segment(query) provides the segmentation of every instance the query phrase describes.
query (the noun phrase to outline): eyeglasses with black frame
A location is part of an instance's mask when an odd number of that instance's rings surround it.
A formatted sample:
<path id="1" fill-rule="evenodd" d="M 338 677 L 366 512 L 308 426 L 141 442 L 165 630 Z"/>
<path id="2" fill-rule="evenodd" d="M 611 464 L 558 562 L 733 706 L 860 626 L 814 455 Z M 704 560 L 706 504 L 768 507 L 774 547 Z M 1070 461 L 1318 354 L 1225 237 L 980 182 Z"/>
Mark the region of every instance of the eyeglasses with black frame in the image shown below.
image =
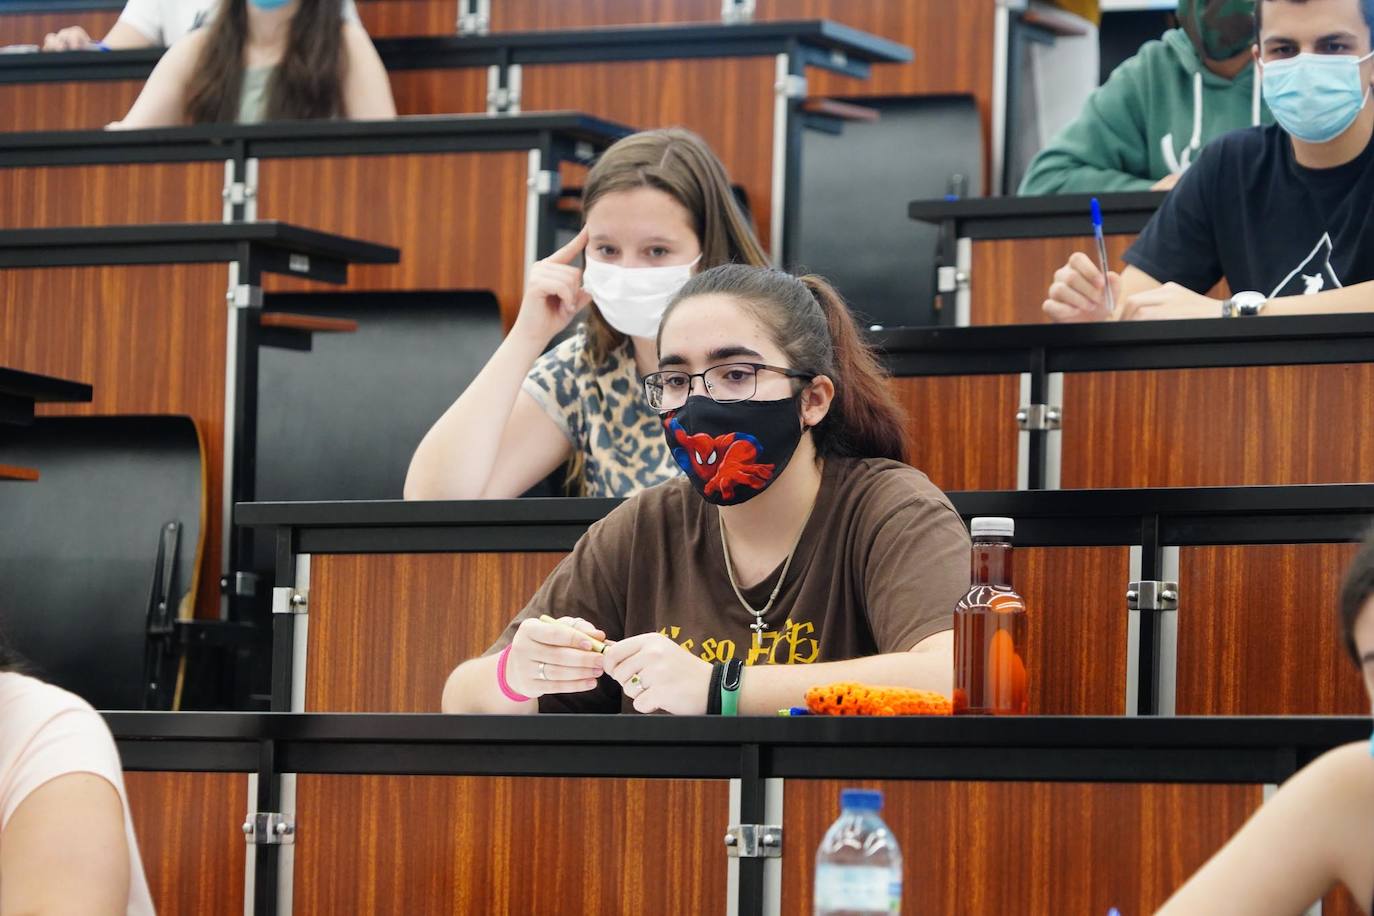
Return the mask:
<path id="1" fill-rule="evenodd" d="M 660 413 L 678 409 L 685 405 L 695 379 L 701 378 L 707 394 L 718 403 L 735 403 L 751 399 L 756 394 L 758 371 L 769 371 L 781 374 L 789 378 L 809 381 L 815 378 L 817 374 L 758 363 L 735 363 L 713 366 L 697 374 L 671 370 L 652 373 L 644 377 L 643 382 L 645 396 L 651 408 Z"/>

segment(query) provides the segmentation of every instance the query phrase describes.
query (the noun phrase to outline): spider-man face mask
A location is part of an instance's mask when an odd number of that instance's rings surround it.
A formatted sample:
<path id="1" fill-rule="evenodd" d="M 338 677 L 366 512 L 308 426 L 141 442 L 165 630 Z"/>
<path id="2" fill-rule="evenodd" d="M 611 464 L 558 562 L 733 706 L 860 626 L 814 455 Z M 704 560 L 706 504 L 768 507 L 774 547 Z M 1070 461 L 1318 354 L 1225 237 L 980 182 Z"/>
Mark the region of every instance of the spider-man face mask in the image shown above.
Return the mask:
<path id="1" fill-rule="evenodd" d="M 676 461 L 705 500 L 719 506 L 739 505 L 761 493 L 783 472 L 799 443 L 803 431 L 798 396 L 772 401 L 745 401 L 721 404 L 706 396 L 691 396 L 683 407 L 667 415 L 664 420 L 665 438 Z"/>

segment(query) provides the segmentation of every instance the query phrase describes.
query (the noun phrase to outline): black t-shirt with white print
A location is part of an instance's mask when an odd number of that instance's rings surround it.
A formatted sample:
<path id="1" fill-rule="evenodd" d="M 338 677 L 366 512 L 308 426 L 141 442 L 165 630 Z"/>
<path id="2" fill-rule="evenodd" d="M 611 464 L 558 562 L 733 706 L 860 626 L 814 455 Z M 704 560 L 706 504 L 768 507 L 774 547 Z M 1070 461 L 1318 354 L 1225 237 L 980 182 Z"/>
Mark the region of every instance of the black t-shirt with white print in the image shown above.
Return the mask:
<path id="1" fill-rule="evenodd" d="M 1333 169 L 1312 170 L 1297 163 L 1289 137 L 1278 125 L 1234 131 L 1208 145 L 1125 256 L 1125 261 L 1163 283 L 1174 282 L 1204 294 L 1225 278 L 1233 291 L 1257 291 L 1269 298 L 1309 295 L 1374 280 L 1374 141 L 1354 161 Z"/>

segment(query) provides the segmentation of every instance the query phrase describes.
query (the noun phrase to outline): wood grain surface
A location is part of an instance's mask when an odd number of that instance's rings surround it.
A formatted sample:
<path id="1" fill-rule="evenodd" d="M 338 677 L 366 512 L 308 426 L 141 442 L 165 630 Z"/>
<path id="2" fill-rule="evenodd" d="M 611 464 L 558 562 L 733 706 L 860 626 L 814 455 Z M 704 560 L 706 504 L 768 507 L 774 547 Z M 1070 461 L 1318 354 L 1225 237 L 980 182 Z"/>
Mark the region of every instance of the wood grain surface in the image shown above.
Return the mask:
<path id="1" fill-rule="evenodd" d="M 400 265 L 351 267 L 347 290 L 490 289 L 496 294 L 508 323 L 515 318 L 523 288 L 525 203 L 527 157 L 523 152 L 284 159 L 261 161 L 259 218 L 292 221 L 314 229 L 396 246 L 402 251 Z M 330 285 L 270 276 L 264 284 L 270 290 L 338 288 Z M 352 194 L 320 194 L 320 188 L 351 188 Z"/>
<path id="2" fill-rule="evenodd" d="M 1374 430 L 1368 422 L 1368 393 L 1374 385 L 1374 365 L 1335 365 L 1319 366 L 1262 367 L 1077 374 L 1066 377 L 1064 387 L 1061 484 L 1066 488 L 1309 484 L 1374 481 Z"/>
<path id="3" fill-rule="evenodd" d="M 1340 582 L 1357 546 L 1352 544 L 1190 548 L 1180 550 L 1177 713 L 1184 715 L 1366 715 L 1370 706 L 1360 674 L 1344 650 L 1336 611 Z"/>
<path id="4" fill-rule="evenodd" d="M 223 162 L 102 165 L 46 167 L 0 168 L 0 228 L 24 228 L 109 225 L 172 222 L 219 222 L 222 215 Z"/>
<path id="5" fill-rule="evenodd" d="M 168 414 L 191 416 L 202 438 L 210 494 L 197 615 L 218 616 L 221 537 L 220 523 L 223 471 L 226 316 L 224 301 L 226 270 L 223 264 L 126 267 L 0 270 L 0 365 L 92 384 L 94 391 L 90 404 L 40 405 L 40 414 L 51 415 Z"/>
<path id="6" fill-rule="evenodd" d="M 895 378 L 890 383 L 907 416 L 907 461 L 924 471 L 943 490 L 1016 489 L 1018 433 L 1015 418 L 1020 392 L 1019 376 L 968 376 L 964 377 Z"/>
<path id="7" fill-rule="evenodd" d="M 198 916 L 241 916 L 243 910 L 245 845 L 241 828 L 248 805 L 247 778 L 244 774 L 128 772 L 124 774 L 134 828 L 153 902 L 159 914 L 194 914 Z"/>
<path id="8" fill-rule="evenodd" d="M 1260 787 L 1168 785 L 1095 785 L 1039 783 L 848 783 L 792 780 L 786 784 L 784 799 L 787 850 L 783 858 L 783 913 L 811 912 L 815 852 L 826 829 L 838 814 L 839 790 L 850 786 L 877 787 L 885 792 L 883 816 L 899 842 L 905 862 L 903 912 L 946 914 L 950 916 L 1104 914 L 1113 906 L 1128 916 L 1151 913 L 1239 827 L 1260 802 Z"/>

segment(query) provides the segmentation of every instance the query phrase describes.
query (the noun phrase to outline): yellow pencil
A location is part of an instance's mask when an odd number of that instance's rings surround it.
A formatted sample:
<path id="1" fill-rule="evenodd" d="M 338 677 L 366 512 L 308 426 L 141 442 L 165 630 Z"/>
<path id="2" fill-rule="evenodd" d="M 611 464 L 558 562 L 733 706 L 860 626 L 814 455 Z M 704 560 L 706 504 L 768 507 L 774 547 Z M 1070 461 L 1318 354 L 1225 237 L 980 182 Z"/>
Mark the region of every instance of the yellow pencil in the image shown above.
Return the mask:
<path id="1" fill-rule="evenodd" d="M 586 638 L 592 645 L 593 650 L 599 653 L 604 653 L 607 647 L 606 644 L 591 637 L 579 629 L 571 625 L 556 619 L 547 614 L 540 617 L 541 621 L 559 626 L 572 631 Z"/>

